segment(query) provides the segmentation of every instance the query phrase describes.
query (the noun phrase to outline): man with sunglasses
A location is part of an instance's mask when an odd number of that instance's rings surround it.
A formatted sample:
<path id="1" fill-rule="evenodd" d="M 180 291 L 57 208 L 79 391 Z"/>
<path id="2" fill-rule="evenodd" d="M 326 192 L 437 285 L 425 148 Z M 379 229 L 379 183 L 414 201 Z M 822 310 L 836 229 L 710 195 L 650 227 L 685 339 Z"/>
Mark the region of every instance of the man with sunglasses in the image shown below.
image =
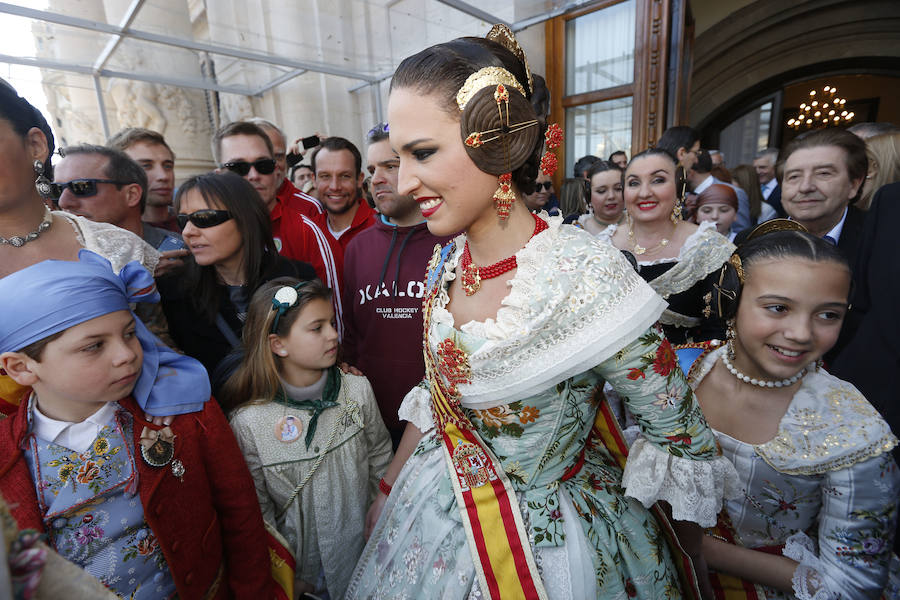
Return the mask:
<path id="1" fill-rule="evenodd" d="M 281 181 L 280 187 L 277 189 L 276 196 L 279 202 L 287 206 L 293 207 L 308 217 L 315 219 L 325 212 L 317 199 L 299 190 L 290 180 L 286 178 L 287 170 L 286 138 L 282 130 L 270 121 L 259 117 L 253 117 L 247 121 L 260 127 L 269 139 L 273 147 L 273 157 L 276 162 L 276 180 Z"/>
<path id="2" fill-rule="evenodd" d="M 53 185 L 59 207 L 68 212 L 79 215 L 96 222 L 105 222 L 130 231 L 162 253 L 157 275 L 172 270 L 182 264 L 180 258 L 187 254 L 180 234 L 153 226 L 143 221 L 142 216 L 147 200 L 148 181 L 145 170 L 122 151 L 108 147 L 84 144 L 61 149 L 64 158 L 55 166 L 55 181 Z"/>
<path id="3" fill-rule="evenodd" d="M 269 213 L 275 244 L 282 256 L 311 264 L 324 284 L 334 291 L 333 299 L 339 330 L 342 335 L 341 268 L 343 258 L 341 248 L 330 243 L 327 236 L 313 220 L 285 202 L 277 195 L 285 177 L 278 172 L 272 142 L 261 127 L 251 122 L 237 121 L 220 128 L 212 138 L 212 151 L 220 171 L 229 170 L 245 178 L 256 190 Z"/>

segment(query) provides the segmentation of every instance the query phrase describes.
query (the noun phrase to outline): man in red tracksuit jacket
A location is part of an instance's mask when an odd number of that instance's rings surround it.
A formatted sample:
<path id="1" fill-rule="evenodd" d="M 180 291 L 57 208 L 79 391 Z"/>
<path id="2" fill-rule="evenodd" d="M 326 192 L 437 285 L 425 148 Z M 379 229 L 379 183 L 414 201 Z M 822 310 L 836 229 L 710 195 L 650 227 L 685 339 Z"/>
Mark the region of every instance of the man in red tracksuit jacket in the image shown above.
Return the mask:
<path id="1" fill-rule="evenodd" d="M 334 292 L 333 302 L 339 329 L 339 334 L 343 335 L 341 317 L 342 313 L 341 270 L 343 249 L 335 242 L 331 242 L 328 235 L 309 217 L 287 202 L 287 196 L 279 196 L 277 192 L 287 189 L 283 184 L 288 182 L 279 175 L 271 141 L 262 128 L 252 122 L 238 121 L 222 127 L 213 137 L 214 155 L 220 169 L 230 170 L 247 179 L 259 193 L 269 213 L 274 241 L 280 254 L 288 258 L 308 263 L 313 266 L 319 279 Z"/>
<path id="2" fill-rule="evenodd" d="M 347 246 L 344 263 L 344 360 L 361 371 L 371 383 L 384 420 L 397 447 L 405 424 L 399 421 L 397 412 L 404 395 L 424 377 L 422 345 L 423 322 L 421 313 L 425 269 L 436 244 L 444 245 L 451 238 L 434 236 L 429 231 L 416 202 L 409 196 L 401 196 L 396 193 L 399 160 L 390 147 L 385 126 L 375 126 L 368 136 L 367 168 L 372 177 L 373 198 L 380 213 L 373 226 L 361 231 Z"/>

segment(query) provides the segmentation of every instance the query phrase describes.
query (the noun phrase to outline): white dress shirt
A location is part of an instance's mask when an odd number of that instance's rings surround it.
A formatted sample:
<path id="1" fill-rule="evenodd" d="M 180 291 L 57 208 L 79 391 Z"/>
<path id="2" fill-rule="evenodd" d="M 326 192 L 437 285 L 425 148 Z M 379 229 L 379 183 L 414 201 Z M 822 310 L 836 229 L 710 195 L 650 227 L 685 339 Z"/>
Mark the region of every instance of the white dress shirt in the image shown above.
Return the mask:
<path id="1" fill-rule="evenodd" d="M 822 237 L 830 241 L 836 246 L 839 242 L 842 231 L 848 212 L 849 208 L 845 208 L 842 217 L 838 223 L 826 234 Z"/>
<path id="2" fill-rule="evenodd" d="M 777 179 L 773 177 L 769 182 L 761 186 L 761 190 L 764 200 L 768 200 L 769 197 L 778 184 Z"/>
<path id="3" fill-rule="evenodd" d="M 36 404 L 33 407 L 33 422 L 32 431 L 39 438 L 65 447 L 79 453 L 87 451 L 96 439 L 100 430 L 111 422 L 119 405 L 115 402 L 109 402 L 102 407 L 82 422 L 72 422 L 62 421 L 50 418 L 41 413 Z"/>

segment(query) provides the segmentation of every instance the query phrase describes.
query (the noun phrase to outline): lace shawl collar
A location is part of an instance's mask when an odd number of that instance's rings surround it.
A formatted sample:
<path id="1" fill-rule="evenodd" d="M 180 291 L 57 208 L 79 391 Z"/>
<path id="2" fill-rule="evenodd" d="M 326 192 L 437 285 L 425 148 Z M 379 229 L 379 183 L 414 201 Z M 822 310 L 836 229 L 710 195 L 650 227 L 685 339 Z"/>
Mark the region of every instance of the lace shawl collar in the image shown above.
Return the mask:
<path id="1" fill-rule="evenodd" d="M 780 423 L 778 432 L 774 438 L 762 444 L 753 445 L 755 452 L 776 471 L 791 475 L 817 475 L 844 468 L 892 450 L 898 442 L 883 418 L 854 386 L 820 369 L 805 376 Z M 725 350 L 724 346 L 705 355 L 695 375 L 692 368 L 690 382 L 695 389 Z"/>
<path id="2" fill-rule="evenodd" d="M 594 367 L 635 339 L 659 318 L 666 305 L 639 276 L 615 248 L 579 228 L 561 225 L 563 220 L 542 215 L 550 227 L 531 239 L 516 255 L 518 268 L 495 319 L 463 324 L 460 329 L 463 334 L 485 340 L 469 357 L 472 383 L 459 385 L 463 405 L 474 408 L 486 408 L 519 400 L 540 392 L 565 379 Z M 458 237 L 455 248 L 444 263 L 439 293 L 433 309 L 429 341 L 436 346 L 444 337 L 438 332 L 439 326 L 454 327 L 453 317 L 445 307 L 449 300 L 447 292 L 464 243 Z"/>

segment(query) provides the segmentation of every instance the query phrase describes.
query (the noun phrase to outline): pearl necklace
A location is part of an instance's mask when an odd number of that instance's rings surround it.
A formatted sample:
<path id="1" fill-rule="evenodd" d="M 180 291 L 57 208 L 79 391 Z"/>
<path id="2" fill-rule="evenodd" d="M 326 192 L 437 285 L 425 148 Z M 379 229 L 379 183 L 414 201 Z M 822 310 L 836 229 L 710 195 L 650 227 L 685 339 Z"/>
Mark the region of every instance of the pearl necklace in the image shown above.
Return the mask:
<path id="1" fill-rule="evenodd" d="M 804 376 L 808 372 L 809 366 L 805 367 L 799 372 L 794 375 L 794 376 L 777 381 L 768 381 L 749 377 L 738 370 L 731 362 L 728 357 L 727 352 L 722 354 L 721 360 L 729 372 L 742 382 L 757 386 L 764 388 L 776 388 L 787 387 L 794 384 Z"/>
<path id="2" fill-rule="evenodd" d="M 38 227 L 33 231 L 28 233 L 23 236 L 14 236 L 7 238 L 0 236 L 0 245 L 9 245 L 17 248 L 23 246 L 27 243 L 36 239 L 52 225 L 52 216 L 50 210 L 45 206 L 44 216 Z"/>

